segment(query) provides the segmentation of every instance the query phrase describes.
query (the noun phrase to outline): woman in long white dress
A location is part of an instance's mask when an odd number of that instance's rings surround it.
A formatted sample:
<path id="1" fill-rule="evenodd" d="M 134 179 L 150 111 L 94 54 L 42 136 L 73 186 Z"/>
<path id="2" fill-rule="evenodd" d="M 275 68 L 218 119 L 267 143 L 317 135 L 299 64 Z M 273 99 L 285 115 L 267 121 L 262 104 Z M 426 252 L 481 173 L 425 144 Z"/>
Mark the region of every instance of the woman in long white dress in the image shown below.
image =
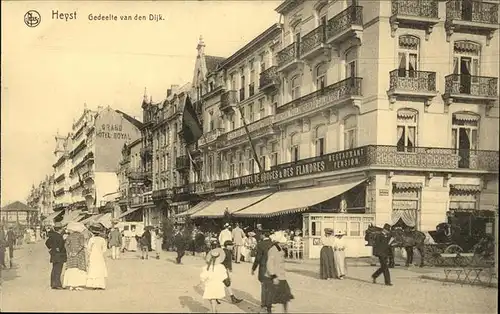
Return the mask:
<path id="1" fill-rule="evenodd" d="M 107 243 L 104 235 L 101 231 L 97 230 L 91 230 L 94 235 L 89 239 L 87 247 L 88 249 L 89 258 L 86 286 L 87 288 L 96 289 L 105 289 L 105 279 L 108 275 L 104 255 L 107 249 Z"/>
<path id="2" fill-rule="evenodd" d="M 342 280 L 345 276 L 347 271 L 345 261 L 345 252 L 346 246 L 343 237 L 346 234 L 342 231 L 340 231 L 335 234 L 335 239 L 333 245 L 334 261 L 335 271 L 338 279 Z"/>

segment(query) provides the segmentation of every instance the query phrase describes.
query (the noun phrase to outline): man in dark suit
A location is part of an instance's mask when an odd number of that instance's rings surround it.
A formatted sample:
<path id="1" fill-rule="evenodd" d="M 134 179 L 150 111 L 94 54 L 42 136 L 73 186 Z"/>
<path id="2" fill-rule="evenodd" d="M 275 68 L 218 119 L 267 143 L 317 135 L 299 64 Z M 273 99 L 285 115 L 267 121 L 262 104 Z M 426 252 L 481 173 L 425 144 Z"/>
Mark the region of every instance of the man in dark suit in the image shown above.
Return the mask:
<path id="1" fill-rule="evenodd" d="M 67 258 L 65 246 L 65 242 L 60 232 L 62 228 L 62 224 L 58 222 L 54 226 L 54 230 L 49 231 L 48 238 L 45 243 L 46 247 L 49 249 L 50 257 L 50 262 L 52 263 L 51 280 L 51 289 L 63 289 L 61 281 L 61 277 L 62 273 L 63 265 L 66 262 Z"/>
<path id="2" fill-rule="evenodd" d="M 262 240 L 257 243 L 256 250 L 256 255 L 255 260 L 252 266 L 252 275 L 254 275 L 256 269 L 259 268 L 258 273 L 258 279 L 261 283 L 261 306 L 264 311 L 268 311 L 265 304 L 267 304 L 265 299 L 267 294 L 266 291 L 266 280 L 273 280 L 266 276 L 267 268 L 266 266 L 268 258 L 268 251 L 274 244 L 270 238 L 271 231 L 262 231 Z"/>
<path id="3" fill-rule="evenodd" d="M 376 280 L 382 273 L 384 276 L 385 285 L 392 286 L 388 264 L 388 259 L 391 253 L 391 243 L 392 239 L 390 235 L 390 226 L 387 224 L 385 224 L 381 234 L 376 236 L 375 241 L 373 248 L 373 255 L 379 258 L 380 267 L 372 275 L 373 283 L 376 283 Z"/>

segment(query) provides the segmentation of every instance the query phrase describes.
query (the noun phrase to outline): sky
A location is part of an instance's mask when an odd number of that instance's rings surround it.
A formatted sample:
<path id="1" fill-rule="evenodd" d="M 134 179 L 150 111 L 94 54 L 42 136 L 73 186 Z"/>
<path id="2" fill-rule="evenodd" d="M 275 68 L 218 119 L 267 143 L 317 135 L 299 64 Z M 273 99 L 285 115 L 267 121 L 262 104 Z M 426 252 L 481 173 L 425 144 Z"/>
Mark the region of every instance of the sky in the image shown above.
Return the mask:
<path id="1" fill-rule="evenodd" d="M 88 109 L 95 109 L 99 106 L 109 106 L 138 117 L 142 116 L 140 107 L 145 88 L 154 101 L 164 99 L 171 84 L 182 85 L 192 80 L 199 36 L 203 36 L 206 54 L 228 57 L 274 23 L 278 22 L 279 16 L 274 10 L 282 1 L 139 1 L 135 2 L 45 1 L 2 2 L 1 23 L 2 40 L 1 47 L 1 206 L 17 200 L 25 201 L 33 184 L 38 184 L 47 174 L 51 174 L 54 160 L 55 134 L 67 134 L 71 129 L 72 122 L 80 116 L 86 102 Z M 121 15 L 139 15 L 162 14 L 163 20 L 158 21 L 120 20 Z M 35 27 L 28 27 L 24 21 L 25 13 L 34 9 L 41 15 L 41 22 Z M 107 16 L 111 14 L 116 16 L 118 21 L 89 21 L 89 14 Z M 57 19 L 55 13 L 63 14 L 63 19 Z M 76 11 L 76 19 L 70 16 Z"/>

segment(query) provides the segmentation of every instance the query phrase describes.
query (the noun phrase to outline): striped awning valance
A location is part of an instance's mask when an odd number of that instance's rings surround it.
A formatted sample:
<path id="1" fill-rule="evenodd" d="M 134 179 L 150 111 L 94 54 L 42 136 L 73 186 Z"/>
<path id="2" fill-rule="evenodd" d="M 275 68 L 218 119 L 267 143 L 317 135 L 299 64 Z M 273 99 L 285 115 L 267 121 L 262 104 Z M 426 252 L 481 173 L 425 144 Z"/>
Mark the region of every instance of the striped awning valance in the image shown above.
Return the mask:
<path id="1" fill-rule="evenodd" d="M 481 187 L 480 185 L 466 184 L 450 184 L 450 190 L 453 191 L 461 192 L 474 193 L 478 193 L 481 191 Z"/>
<path id="2" fill-rule="evenodd" d="M 394 188 L 399 189 L 403 189 L 401 190 L 408 189 L 422 189 L 422 183 L 414 182 L 397 182 L 393 183 Z"/>
<path id="3" fill-rule="evenodd" d="M 409 35 L 399 36 L 399 46 L 402 48 L 416 50 L 418 49 L 419 42 L 419 38 L 414 36 Z"/>
<path id="4" fill-rule="evenodd" d="M 400 119 L 406 120 L 409 119 L 413 119 L 417 114 L 418 113 L 414 110 L 408 109 L 401 109 L 397 111 L 397 118 Z"/>
<path id="5" fill-rule="evenodd" d="M 454 43 L 454 51 L 457 52 L 465 52 L 479 55 L 480 51 L 480 45 L 473 42 L 467 41 L 458 41 Z"/>
<path id="6" fill-rule="evenodd" d="M 475 122 L 479 121 L 480 117 L 480 116 L 475 114 L 461 113 L 456 113 L 453 115 L 453 119 L 458 121 L 469 122 Z"/>

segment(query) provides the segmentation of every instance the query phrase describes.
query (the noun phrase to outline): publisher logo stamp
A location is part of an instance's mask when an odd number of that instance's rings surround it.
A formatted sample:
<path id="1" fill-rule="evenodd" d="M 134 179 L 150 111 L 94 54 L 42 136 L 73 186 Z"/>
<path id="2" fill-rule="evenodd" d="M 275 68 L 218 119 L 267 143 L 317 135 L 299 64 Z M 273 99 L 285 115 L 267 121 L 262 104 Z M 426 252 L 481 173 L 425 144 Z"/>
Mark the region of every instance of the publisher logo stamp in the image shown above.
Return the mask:
<path id="1" fill-rule="evenodd" d="M 39 13 L 35 10 L 29 10 L 24 16 L 24 20 L 25 24 L 29 27 L 35 27 L 39 25 L 41 21 L 41 17 Z"/>

